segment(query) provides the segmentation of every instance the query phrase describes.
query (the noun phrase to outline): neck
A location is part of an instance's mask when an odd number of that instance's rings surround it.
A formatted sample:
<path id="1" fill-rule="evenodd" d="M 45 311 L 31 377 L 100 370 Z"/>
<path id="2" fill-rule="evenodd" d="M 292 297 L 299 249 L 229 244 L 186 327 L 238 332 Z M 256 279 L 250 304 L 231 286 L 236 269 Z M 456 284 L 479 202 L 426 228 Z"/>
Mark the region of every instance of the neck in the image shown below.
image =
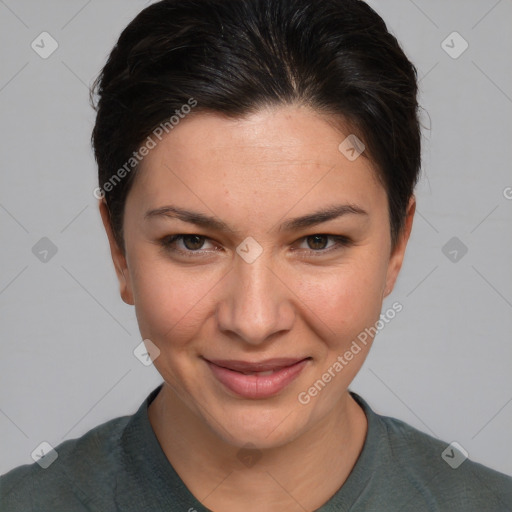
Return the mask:
<path id="1" fill-rule="evenodd" d="M 228 443 L 220 437 L 175 394 L 166 383 L 148 408 L 149 419 L 158 440 L 167 458 L 192 494 L 209 509 L 216 511 L 229 512 L 236 510 L 252 511 L 315 510 L 329 500 L 344 483 L 357 460 L 364 444 L 367 428 L 367 421 L 364 412 L 346 390 L 331 412 L 312 428 L 286 444 L 265 450 L 242 448 Z"/>

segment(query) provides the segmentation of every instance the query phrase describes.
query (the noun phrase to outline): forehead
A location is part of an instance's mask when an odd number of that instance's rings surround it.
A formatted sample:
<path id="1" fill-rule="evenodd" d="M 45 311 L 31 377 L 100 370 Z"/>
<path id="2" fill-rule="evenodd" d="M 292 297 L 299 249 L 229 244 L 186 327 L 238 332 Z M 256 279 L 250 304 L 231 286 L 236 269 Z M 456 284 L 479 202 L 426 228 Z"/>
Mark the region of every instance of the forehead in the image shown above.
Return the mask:
<path id="1" fill-rule="evenodd" d="M 315 205 L 321 197 L 343 199 L 355 202 L 367 202 L 370 198 L 375 200 L 385 192 L 377 178 L 372 163 L 364 154 L 354 159 L 348 158 L 340 146 L 352 133 L 347 129 L 340 129 L 329 120 L 306 108 L 291 107 L 267 108 L 243 118 L 232 119 L 219 114 L 199 113 L 184 119 L 157 144 L 142 161 L 134 185 L 134 195 L 152 205 L 177 197 L 188 198 L 197 203 L 223 199 L 254 209 L 279 208 L 284 209 L 299 201 L 305 206 L 310 202 Z"/>

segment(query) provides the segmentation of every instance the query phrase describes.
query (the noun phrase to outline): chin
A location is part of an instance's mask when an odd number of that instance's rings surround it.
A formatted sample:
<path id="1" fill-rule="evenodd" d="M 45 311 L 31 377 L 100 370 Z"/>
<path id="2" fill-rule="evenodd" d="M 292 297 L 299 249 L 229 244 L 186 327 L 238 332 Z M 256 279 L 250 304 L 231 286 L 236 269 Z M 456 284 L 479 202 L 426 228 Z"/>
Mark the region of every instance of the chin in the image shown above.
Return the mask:
<path id="1" fill-rule="evenodd" d="M 227 414 L 220 414 L 217 421 L 211 421 L 211 417 L 205 419 L 215 434 L 229 444 L 239 448 L 243 448 L 250 443 L 254 448 L 263 449 L 277 448 L 290 442 L 300 435 L 305 426 L 305 420 L 301 421 L 293 414 L 284 408 L 268 409 L 264 411 L 256 407 L 243 407 L 240 411 Z"/>

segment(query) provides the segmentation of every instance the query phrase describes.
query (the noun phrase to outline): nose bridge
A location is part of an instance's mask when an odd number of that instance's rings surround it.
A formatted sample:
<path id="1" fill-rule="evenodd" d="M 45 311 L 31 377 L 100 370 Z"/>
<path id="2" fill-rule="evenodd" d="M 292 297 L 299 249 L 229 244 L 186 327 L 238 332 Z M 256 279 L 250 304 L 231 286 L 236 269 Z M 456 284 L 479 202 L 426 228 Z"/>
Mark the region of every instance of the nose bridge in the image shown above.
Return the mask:
<path id="1" fill-rule="evenodd" d="M 293 320 L 293 313 L 282 284 L 275 274 L 269 253 L 262 251 L 255 259 L 245 258 L 237 255 L 233 263 L 234 268 L 231 273 L 229 291 L 220 324 L 221 329 L 234 332 L 247 343 L 254 344 L 262 343 L 274 333 L 290 328 Z M 244 248 L 242 243 L 239 249 Z M 250 247 L 249 252 L 255 248 Z"/>

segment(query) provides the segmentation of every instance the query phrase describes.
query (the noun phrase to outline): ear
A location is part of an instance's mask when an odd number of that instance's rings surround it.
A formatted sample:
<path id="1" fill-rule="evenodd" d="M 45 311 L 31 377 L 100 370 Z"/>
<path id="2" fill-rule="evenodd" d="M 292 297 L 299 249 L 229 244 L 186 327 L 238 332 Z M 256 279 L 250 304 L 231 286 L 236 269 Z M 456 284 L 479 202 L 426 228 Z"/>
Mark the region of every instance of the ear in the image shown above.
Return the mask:
<path id="1" fill-rule="evenodd" d="M 99 200 L 99 208 L 102 220 L 109 242 L 111 254 L 120 287 L 120 294 L 123 301 L 127 304 L 134 305 L 133 295 L 126 258 L 123 252 L 119 247 L 113 233 L 109 210 L 104 198 Z"/>
<path id="2" fill-rule="evenodd" d="M 409 201 L 406 214 L 406 218 L 402 232 L 397 242 L 396 246 L 393 250 L 390 257 L 386 279 L 386 284 L 383 295 L 383 298 L 390 294 L 393 289 L 403 262 L 406 248 L 412 228 L 416 205 L 416 200 L 414 195 L 412 195 Z"/>

